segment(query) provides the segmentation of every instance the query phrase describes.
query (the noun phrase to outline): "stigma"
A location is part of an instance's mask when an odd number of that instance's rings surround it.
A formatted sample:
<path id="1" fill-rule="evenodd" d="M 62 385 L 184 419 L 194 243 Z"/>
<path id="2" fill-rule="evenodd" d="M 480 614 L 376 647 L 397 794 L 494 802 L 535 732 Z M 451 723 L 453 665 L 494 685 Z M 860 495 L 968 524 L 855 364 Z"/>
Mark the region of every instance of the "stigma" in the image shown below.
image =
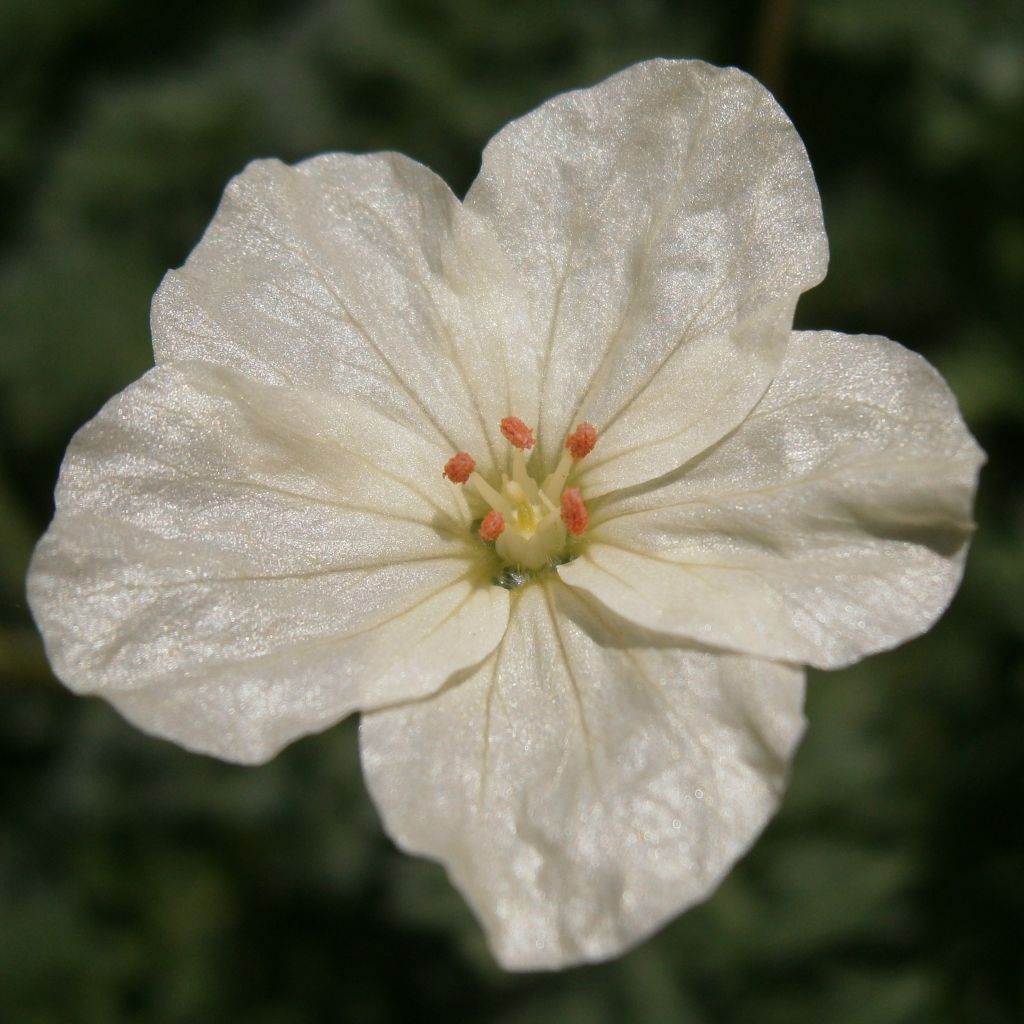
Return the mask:
<path id="1" fill-rule="evenodd" d="M 575 465 L 592 451 L 597 441 L 597 429 L 587 423 L 580 423 L 567 437 L 558 464 L 544 476 L 535 475 L 527 463 L 537 440 L 532 429 L 518 417 L 507 416 L 500 422 L 500 431 L 511 447 L 507 471 L 501 473 L 500 480 L 489 480 L 476 471 L 476 462 L 468 452 L 457 452 L 444 464 L 443 475 L 452 483 L 464 486 L 486 509 L 476 533 L 483 542 L 492 544 L 505 569 L 537 571 L 567 560 L 570 542 L 584 535 L 590 518 L 579 488 L 566 486 Z"/>

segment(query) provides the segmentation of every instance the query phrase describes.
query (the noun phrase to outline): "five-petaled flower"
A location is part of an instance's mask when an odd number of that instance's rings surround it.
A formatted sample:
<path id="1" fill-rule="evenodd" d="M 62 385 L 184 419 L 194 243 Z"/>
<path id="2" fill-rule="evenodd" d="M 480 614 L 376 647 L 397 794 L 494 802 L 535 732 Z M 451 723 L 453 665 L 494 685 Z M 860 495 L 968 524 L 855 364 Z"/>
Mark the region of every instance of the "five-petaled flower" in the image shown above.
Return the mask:
<path id="1" fill-rule="evenodd" d="M 790 331 L 797 296 L 822 278 L 828 258 L 817 191 L 800 139 L 772 97 L 746 74 L 693 62 L 654 61 L 634 66 L 593 88 L 559 96 L 507 127 L 486 147 L 481 173 L 462 203 L 428 169 L 396 154 L 326 154 L 295 166 L 256 161 L 231 183 L 211 226 L 182 269 L 168 273 L 153 302 L 155 369 L 110 402 L 73 440 L 58 483 L 56 516 L 32 563 L 29 597 L 57 675 L 76 692 L 102 694 L 142 729 L 233 761 L 262 762 L 293 740 L 360 710 L 364 774 L 389 832 L 403 848 L 441 860 L 482 921 L 496 955 L 509 968 L 552 967 L 613 956 L 710 892 L 774 812 L 802 726 L 803 666 L 840 667 L 924 631 L 948 604 L 962 570 L 980 454 L 942 380 L 923 360 L 884 338 Z"/>

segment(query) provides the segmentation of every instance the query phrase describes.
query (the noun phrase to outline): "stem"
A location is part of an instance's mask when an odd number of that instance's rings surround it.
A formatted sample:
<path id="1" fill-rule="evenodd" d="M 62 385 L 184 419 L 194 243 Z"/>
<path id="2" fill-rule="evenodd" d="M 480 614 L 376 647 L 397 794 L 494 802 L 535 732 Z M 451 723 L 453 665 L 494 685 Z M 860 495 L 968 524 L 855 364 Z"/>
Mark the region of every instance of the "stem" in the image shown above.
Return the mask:
<path id="1" fill-rule="evenodd" d="M 796 0 L 763 0 L 754 49 L 753 69 L 757 78 L 772 92 L 777 96 L 783 91 L 786 56 Z"/>

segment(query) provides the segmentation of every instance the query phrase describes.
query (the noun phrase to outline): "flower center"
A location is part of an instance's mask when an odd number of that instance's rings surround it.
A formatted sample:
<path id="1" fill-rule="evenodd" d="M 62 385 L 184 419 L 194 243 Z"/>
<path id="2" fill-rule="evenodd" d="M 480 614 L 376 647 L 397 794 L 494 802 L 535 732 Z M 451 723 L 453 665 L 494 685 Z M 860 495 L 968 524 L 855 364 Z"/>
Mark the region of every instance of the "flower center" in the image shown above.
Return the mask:
<path id="1" fill-rule="evenodd" d="M 511 473 L 502 473 L 500 481 L 489 481 L 476 471 L 476 461 L 466 452 L 456 453 L 445 465 L 444 476 L 454 483 L 463 485 L 488 508 L 477 530 L 481 539 L 492 544 L 505 569 L 533 572 L 567 560 L 570 538 L 582 536 L 588 526 L 588 514 L 579 489 L 565 486 L 576 462 L 586 457 L 596 444 L 597 430 L 589 424 L 581 422 L 568 437 L 557 468 L 538 481 L 528 468 L 529 452 L 537 444 L 532 430 L 518 418 L 510 416 L 501 421 L 501 432 L 512 447 Z"/>

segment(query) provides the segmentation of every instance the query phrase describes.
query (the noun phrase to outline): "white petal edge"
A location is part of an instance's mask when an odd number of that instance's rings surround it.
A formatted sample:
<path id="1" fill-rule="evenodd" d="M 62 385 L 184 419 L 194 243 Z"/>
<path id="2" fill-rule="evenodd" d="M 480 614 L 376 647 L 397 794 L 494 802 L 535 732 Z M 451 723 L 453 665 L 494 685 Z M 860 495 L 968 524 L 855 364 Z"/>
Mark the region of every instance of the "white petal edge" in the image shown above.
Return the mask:
<path id="1" fill-rule="evenodd" d="M 954 397 L 939 374 L 922 358 L 886 338 L 821 332 L 794 333 L 778 377 L 755 410 L 727 439 L 667 480 L 617 496 L 595 511 L 585 555 L 558 570 L 565 581 L 590 593 L 623 616 L 644 626 L 725 648 L 829 668 L 842 666 L 923 633 L 947 607 L 960 581 L 971 531 L 973 498 L 984 455 L 962 421 Z"/>
<path id="2" fill-rule="evenodd" d="M 748 74 L 695 61 L 656 60 L 637 64 L 592 88 L 561 94 L 502 130 L 485 149 L 481 172 L 464 203 L 490 225 L 526 287 L 543 392 L 538 430 L 541 460 L 553 461 L 569 428 L 586 419 L 601 430 L 601 444 L 582 469 L 581 479 L 591 496 L 663 475 L 724 436 L 759 399 L 781 362 L 797 296 L 823 278 L 828 259 L 818 194 L 804 148 L 793 127 L 771 95 Z"/>
<path id="3" fill-rule="evenodd" d="M 504 465 L 505 449 L 497 424 L 514 407 L 523 418 L 536 416 L 538 390 L 517 280 L 495 241 L 472 213 L 466 211 L 441 179 L 418 163 L 393 152 L 362 155 L 331 152 L 290 167 L 275 160 L 255 161 L 230 183 L 206 233 L 181 269 L 168 272 L 154 298 L 151 319 L 156 362 L 198 360 L 223 364 L 266 382 L 304 386 L 357 397 L 452 451 L 470 449 L 484 464 L 492 454 Z"/>
<path id="4" fill-rule="evenodd" d="M 403 848 L 441 861 L 482 922 L 497 960 L 509 970 L 552 969 L 611 957 L 643 939 L 671 917 L 708 896 L 773 814 L 784 786 L 787 765 L 802 732 L 803 672 L 783 664 L 689 649 L 626 624 L 593 601 L 552 580 L 517 593 L 504 642 L 487 661 L 428 700 L 364 715 L 359 729 L 366 781 L 390 835 Z"/>
<path id="5" fill-rule="evenodd" d="M 312 391 L 262 384 L 208 363 L 159 366 L 114 399 L 72 441 L 58 484 L 56 518 L 34 554 L 28 585 L 30 603 L 57 676 L 74 691 L 102 695 L 140 728 L 199 751 L 242 762 L 263 762 L 294 738 L 329 726 L 352 711 L 428 694 L 443 684 L 452 673 L 485 657 L 499 641 L 508 619 L 508 594 L 483 577 L 466 528 L 469 516 L 459 491 L 440 479 L 444 451 L 366 406 Z"/>

